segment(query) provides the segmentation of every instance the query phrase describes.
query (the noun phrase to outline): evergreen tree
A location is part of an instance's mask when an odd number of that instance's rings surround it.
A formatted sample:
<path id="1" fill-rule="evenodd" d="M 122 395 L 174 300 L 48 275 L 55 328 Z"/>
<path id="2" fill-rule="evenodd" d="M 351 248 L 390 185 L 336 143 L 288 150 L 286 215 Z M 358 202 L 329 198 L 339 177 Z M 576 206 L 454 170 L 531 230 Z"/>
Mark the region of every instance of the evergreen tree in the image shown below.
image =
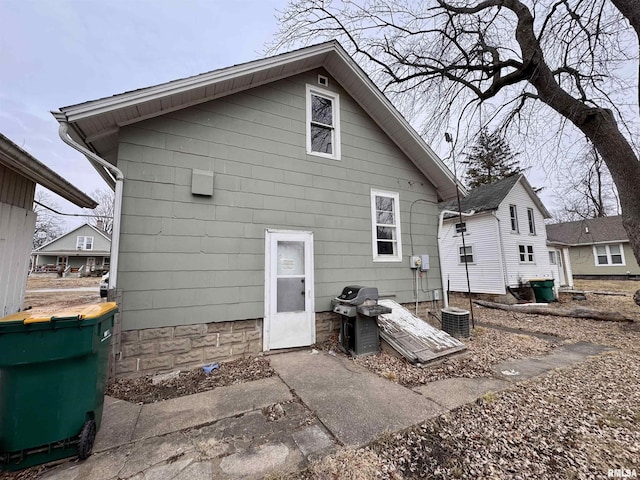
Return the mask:
<path id="1" fill-rule="evenodd" d="M 460 162 L 466 166 L 466 179 L 469 187 L 474 188 L 484 184 L 489 184 L 514 175 L 517 175 L 523 172 L 508 143 L 497 131 L 490 134 L 485 126 L 481 131 L 476 144 L 471 147 L 466 160 Z"/>

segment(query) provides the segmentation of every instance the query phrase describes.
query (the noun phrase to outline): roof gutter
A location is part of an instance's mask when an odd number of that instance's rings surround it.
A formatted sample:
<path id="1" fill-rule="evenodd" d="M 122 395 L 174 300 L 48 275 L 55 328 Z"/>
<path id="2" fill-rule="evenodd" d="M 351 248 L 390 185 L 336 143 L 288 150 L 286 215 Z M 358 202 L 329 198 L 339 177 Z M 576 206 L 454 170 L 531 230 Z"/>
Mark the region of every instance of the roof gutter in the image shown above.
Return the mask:
<path id="1" fill-rule="evenodd" d="M 6 137 L 0 133 L 0 163 L 41 185 L 46 188 L 78 206 L 84 208 L 95 208 L 98 203 L 43 164 L 30 154 L 21 148 Z"/>
<path id="2" fill-rule="evenodd" d="M 113 225 L 111 244 L 111 262 L 109 278 L 109 290 L 115 289 L 117 282 L 119 244 L 121 220 L 124 174 L 121 170 L 73 140 L 69 134 L 69 124 L 64 114 L 60 113 L 55 113 L 54 115 L 60 124 L 59 129 L 59 135 L 62 141 L 112 173 L 115 177 L 115 195 Z"/>

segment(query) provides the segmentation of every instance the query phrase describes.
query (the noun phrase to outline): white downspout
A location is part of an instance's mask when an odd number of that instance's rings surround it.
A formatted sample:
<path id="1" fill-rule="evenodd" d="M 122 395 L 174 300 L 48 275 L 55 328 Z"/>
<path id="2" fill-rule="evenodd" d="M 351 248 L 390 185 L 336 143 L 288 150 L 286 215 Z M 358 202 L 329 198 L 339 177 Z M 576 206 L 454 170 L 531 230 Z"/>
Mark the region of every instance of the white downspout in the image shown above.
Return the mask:
<path id="1" fill-rule="evenodd" d="M 499 218 L 494 211 L 492 214 L 497 222 L 497 234 L 499 241 L 498 246 L 500 250 L 500 261 L 503 277 L 505 288 L 505 295 L 507 292 L 507 287 L 509 286 L 507 265 L 504 253 L 504 248 L 503 241 L 501 233 L 501 223 Z"/>
<path id="2" fill-rule="evenodd" d="M 475 209 L 468 213 L 460 212 L 449 210 L 442 210 L 439 215 L 438 238 L 437 236 L 438 246 L 438 250 L 440 266 L 442 287 L 443 293 L 444 304 L 444 308 L 448 308 L 449 306 L 447 293 L 445 289 L 445 277 L 442 259 L 442 248 L 440 248 L 440 244 L 441 236 L 443 225 L 443 219 L 445 214 L 452 214 L 458 216 L 460 215 L 465 216 L 471 216 L 475 214 Z"/>
<path id="3" fill-rule="evenodd" d="M 118 260 L 120 230 L 124 176 L 121 170 L 116 167 L 73 140 L 68 133 L 69 125 L 63 116 L 55 115 L 60 124 L 59 131 L 59 135 L 63 142 L 112 172 L 115 177 L 115 191 L 114 212 L 111 245 L 111 253 L 109 277 L 109 290 L 115 289 L 117 284 Z"/>

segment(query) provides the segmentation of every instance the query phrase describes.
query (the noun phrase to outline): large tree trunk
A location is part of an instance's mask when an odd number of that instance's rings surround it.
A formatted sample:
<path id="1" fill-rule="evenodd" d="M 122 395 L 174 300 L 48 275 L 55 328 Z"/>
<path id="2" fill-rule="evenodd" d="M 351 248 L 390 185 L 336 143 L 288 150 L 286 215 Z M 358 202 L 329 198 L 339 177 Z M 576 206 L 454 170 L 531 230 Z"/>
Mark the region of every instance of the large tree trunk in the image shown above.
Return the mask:
<path id="1" fill-rule="evenodd" d="M 602 321 L 623 322 L 634 322 L 634 319 L 617 312 L 607 311 L 601 311 L 583 307 L 567 309 L 563 309 L 545 306 L 531 305 L 524 304 L 516 305 L 509 305 L 480 300 L 475 300 L 472 302 L 484 307 L 514 312 L 576 318 L 590 319 Z"/>
<path id="2" fill-rule="evenodd" d="M 592 108 L 569 94 L 558 84 L 554 75 L 545 60 L 543 51 L 534 32 L 534 20 L 530 11 L 518 0 L 504 0 L 506 5 L 518 16 L 518 25 L 516 31 L 516 38 L 522 50 L 523 62 L 529 75 L 528 81 L 536 88 L 540 100 L 569 120 L 582 131 L 595 147 L 608 167 L 618 190 L 622 212 L 622 222 L 627 234 L 636 259 L 640 265 L 640 196 L 638 190 L 640 183 L 640 162 L 628 141 L 622 134 L 612 112 L 603 108 Z M 640 32 L 640 6 L 637 0 L 611 0 L 633 25 L 637 32 Z"/>

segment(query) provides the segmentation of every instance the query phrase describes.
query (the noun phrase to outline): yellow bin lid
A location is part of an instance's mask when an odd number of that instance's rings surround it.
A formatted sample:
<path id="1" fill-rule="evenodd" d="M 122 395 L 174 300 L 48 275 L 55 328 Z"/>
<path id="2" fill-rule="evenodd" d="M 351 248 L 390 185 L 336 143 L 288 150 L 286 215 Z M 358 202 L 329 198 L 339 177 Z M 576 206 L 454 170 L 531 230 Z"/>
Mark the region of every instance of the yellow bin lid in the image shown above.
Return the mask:
<path id="1" fill-rule="evenodd" d="M 66 318 L 75 317 L 79 320 L 97 318 L 117 308 L 117 302 L 104 302 L 106 303 L 79 306 L 56 312 L 51 314 L 39 312 L 34 312 L 27 310 L 12 314 L 0 319 L 0 322 L 10 322 L 21 321 L 25 324 L 42 323 L 50 322 L 54 318 Z"/>

